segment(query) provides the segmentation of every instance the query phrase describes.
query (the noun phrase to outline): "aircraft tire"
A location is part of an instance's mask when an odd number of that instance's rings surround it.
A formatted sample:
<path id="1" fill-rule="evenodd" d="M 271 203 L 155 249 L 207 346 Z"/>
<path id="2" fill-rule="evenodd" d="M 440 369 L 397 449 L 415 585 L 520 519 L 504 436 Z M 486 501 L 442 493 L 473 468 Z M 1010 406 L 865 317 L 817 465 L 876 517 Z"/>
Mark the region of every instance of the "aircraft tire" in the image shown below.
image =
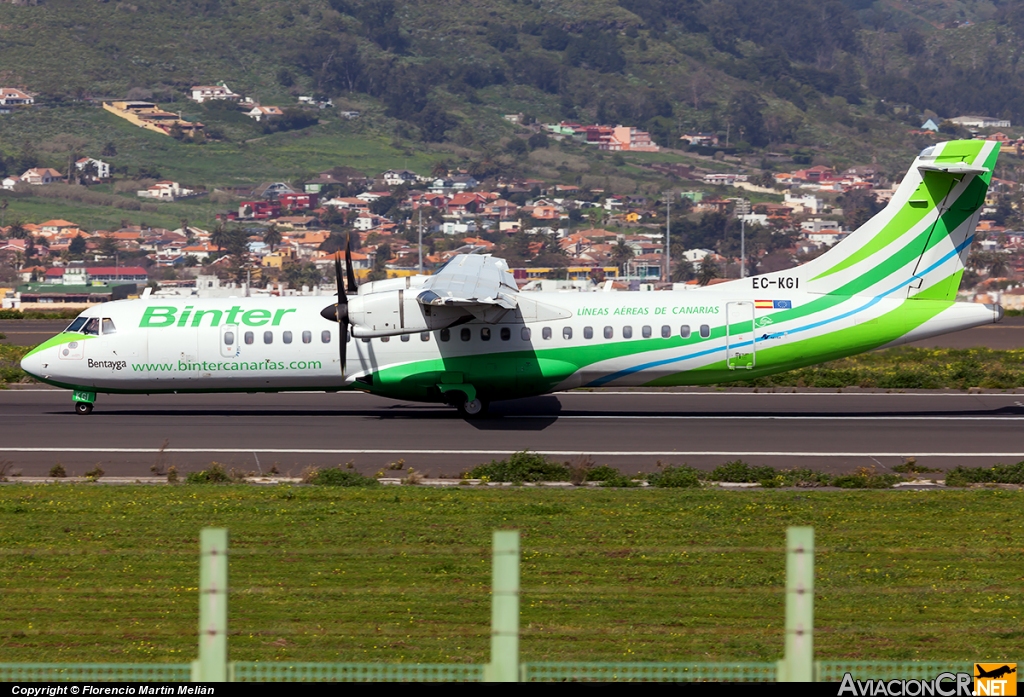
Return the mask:
<path id="1" fill-rule="evenodd" d="M 93 409 L 93 404 L 88 402 L 75 402 L 75 410 L 76 414 L 83 415 L 88 415 L 92 413 Z"/>
<path id="2" fill-rule="evenodd" d="M 489 405 L 487 401 L 478 398 L 473 400 L 464 400 L 458 406 L 458 411 L 463 418 L 468 419 L 482 418 L 486 416 Z"/>

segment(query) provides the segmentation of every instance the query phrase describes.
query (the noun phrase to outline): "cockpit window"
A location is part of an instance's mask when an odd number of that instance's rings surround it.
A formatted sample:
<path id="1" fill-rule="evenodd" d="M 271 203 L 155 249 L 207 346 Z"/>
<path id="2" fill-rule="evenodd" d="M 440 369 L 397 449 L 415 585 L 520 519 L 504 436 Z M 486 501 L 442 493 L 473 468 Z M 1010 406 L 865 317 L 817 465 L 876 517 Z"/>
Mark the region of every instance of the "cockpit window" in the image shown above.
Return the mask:
<path id="1" fill-rule="evenodd" d="M 99 335 L 100 331 L 100 318 L 89 318 L 81 330 L 82 333 L 88 335 Z"/>
<path id="2" fill-rule="evenodd" d="M 82 327 L 87 322 L 88 318 L 79 316 L 65 329 L 65 332 L 78 332 Z"/>
<path id="3" fill-rule="evenodd" d="M 102 332 L 104 335 L 113 334 L 117 331 L 113 322 L 111 318 L 102 318 Z"/>

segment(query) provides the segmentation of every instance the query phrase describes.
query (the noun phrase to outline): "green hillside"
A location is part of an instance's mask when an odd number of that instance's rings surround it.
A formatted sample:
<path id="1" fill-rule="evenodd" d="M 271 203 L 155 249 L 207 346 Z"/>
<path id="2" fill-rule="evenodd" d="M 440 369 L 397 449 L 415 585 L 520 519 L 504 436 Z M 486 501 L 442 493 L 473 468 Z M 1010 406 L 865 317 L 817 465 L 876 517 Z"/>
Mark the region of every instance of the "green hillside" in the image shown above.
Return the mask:
<path id="1" fill-rule="evenodd" d="M 37 108 L 0 117 L 0 174 L 39 164 L 64 169 L 69 150 L 98 154 L 106 145 L 121 176 L 161 175 L 200 185 L 240 185 L 272 179 L 296 179 L 330 166 L 347 165 L 372 174 L 393 166 L 427 172 L 439 161 L 465 164 L 478 172 L 534 175 L 621 190 L 658 191 L 667 181 L 637 167 L 644 156 L 602 157 L 592 148 L 570 145 L 524 151 L 508 142 L 527 133 L 501 117 L 518 112 L 544 123 L 562 119 L 631 124 L 649 131 L 661 146 L 675 147 L 689 130 L 719 130 L 750 167 L 798 163 L 861 164 L 874 161 L 895 176 L 928 140 L 908 133 L 930 115 L 938 121 L 967 112 L 1024 120 L 1024 80 L 1018 60 L 1024 42 L 1024 9 L 1009 0 L 766 0 L 757 4 L 738 0 L 298 0 L 145 0 L 83 3 L 72 0 L 43 0 L 37 5 L 0 4 L 0 85 L 22 87 L 39 94 Z M 319 124 L 272 134 L 237 111 L 187 100 L 189 86 L 219 82 L 266 105 L 296 106 L 299 94 L 332 98 L 336 107 L 315 112 Z M 205 143 L 181 142 L 133 127 L 98 108 L 100 99 L 145 98 L 207 125 L 211 138 Z M 338 110 L 361 111 L 359 119 L 343 119 Z M 704 164 L 670 152 L 669 160 Z"/>

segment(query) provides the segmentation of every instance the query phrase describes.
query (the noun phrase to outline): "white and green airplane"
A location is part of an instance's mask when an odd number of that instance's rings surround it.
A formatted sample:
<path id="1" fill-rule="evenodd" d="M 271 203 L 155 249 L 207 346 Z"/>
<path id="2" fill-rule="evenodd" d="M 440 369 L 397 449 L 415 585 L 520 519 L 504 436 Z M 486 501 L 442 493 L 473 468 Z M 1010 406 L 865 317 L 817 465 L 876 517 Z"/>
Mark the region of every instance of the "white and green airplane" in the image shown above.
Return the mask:
<path id="1" fill-rule="evenodd" d="M 358 390 L 397 399 L 452 404 L 465 416 L 482 415 L 490 401 L 525 397 L 581 387 L 696 385 L 750 379 L 1001 320 L 1002 307 L 954 301 L 998 153 L 998 143 L 972 140 L 940 143 L 921 152 L 884 210 L 822 256 L 795 268 L 687 291 L 636 293 L 520 293 L 504 261 L 489 256 L 459 255 L 434 275 L 370 282 L 357 288 L 349 269 L 349 298 L 337 263 L 339 300 L 325 308 L 323 298 L 303 297 L 171 300 L 151 298 L 110 302 L 86 310 L 62 333 L 33 349 L 22 361 L 23 370 L 43 382 L 72 390 L 77 413 L 90 414 L 97 393 L 252 392 Z"/>

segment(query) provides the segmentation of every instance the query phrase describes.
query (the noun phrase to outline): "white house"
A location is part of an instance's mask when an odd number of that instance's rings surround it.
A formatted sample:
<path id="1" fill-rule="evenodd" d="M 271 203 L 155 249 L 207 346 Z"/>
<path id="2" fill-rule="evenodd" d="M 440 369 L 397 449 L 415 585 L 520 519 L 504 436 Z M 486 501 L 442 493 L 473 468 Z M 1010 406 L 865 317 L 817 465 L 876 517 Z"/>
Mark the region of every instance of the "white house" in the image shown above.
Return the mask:
<path id="1" fill-rule="evenodd" d="M 703 261 L 704 258 L 714 253 L 710 250 L 699 248 L 686 250 L 682 253 L 682 257 L 691 263 L 698 264 Z"/>
<path id="2" fill-rule="evenodd" d="M 12 175 L 4 178 L 0 183 L 0 188 L 7 190 L 13 190 L 17 184 L 21 181 L 20 177 Z"/>
<path id="3" fill-rule="evenodd" d="M 476 233 L 478 229 L 476 222 L 472 219 L 461 221 L 447 221 L 442 224 L 441 231 L 446 235 L 455 235 Z"/>
<path id="4" fill-rule="evenodd" d="M 35 168 L 27 170 L 20 178 L 22 183 L 26 183 L 32 185 L 46 185 L 59 182 L 62 177 L 61 173 L 54 169 L 50 168 Z"/>
<path id="5" fill-rule="evenodd" d="M 95 178 L 101 180 L 110 179 L 110 165 L 103 161 L 94 158 L 84 157 L 76 161 L 76 169 L 83 171 L 88 165 L 94 165 L 95 169 Z"/>
<path id="6" fill-rule="evenodd" d="M 354 221 L 353 226 L 356 230 L 363 231 L 368 231 L 390 221 L 384 217 L 369 213 L 365 213 L 358 216 Z"/>
<path id="7" fill-rule="evenodd" d="M 960 126 L 970 128 L 1007 128 L 1011 127 L 1011 122 L 1007 120 L 984 116 L 970 115 L 965 115 L 950 119 L 951 122 Z"/>
<path id="8" fill-rule="evenodd" d="M 193 190 L 181 187 L 179 183 L 167 180 L 158 182 L 144 190 L 137 191 L 137 196 L 143 198 L 147 198 L 160 200 L 173 201 L 178 198 L 186 197 L 194 194 Z"/>
<path id="9" fill-rule="evenodd" d="M 784 199 L 785 205 L 792 207 L 796 213 L 807 213 L 816 215 L 822 213 L 824 206 L 823 200 L 810 194 L 804 195 L 797 195 L 786 193 Z"/>
<path id="10" fill-rule="evenodd" d="M 408 184 L 417 182 L 419 178 L 414 171 L 404 170 L 387 170 L 382 174 L 382 178 L 385 184 L 389 186 L 398 186 L 404 184 Z"/>
<path id="11" fill-rule="evenodd" d="M 0 106 L 22 106 L 34 104 L 34 98 L 19 89 L 13 88 L 6 88 L 0 87 Z"/>
<path id="12" fill-rule="evenodd" d="M 217 85 L 211 86 L 193 86 L 191 89 L 191 98 L 195 101 L 201 103 L 208 100 L 221 99 L 236 101 L 240 100 L 242 96 L 233 92 L 222 82 Z"/>
<path id="13" fill-rule="evenodd" d="M 283 111 L 280 107 L 274 106 L 255 106 L 252 110 L 246 113 L 247 116 L 254 119 L 258 122 L 263 118 L 277 117 L 283 115 Z"/>

